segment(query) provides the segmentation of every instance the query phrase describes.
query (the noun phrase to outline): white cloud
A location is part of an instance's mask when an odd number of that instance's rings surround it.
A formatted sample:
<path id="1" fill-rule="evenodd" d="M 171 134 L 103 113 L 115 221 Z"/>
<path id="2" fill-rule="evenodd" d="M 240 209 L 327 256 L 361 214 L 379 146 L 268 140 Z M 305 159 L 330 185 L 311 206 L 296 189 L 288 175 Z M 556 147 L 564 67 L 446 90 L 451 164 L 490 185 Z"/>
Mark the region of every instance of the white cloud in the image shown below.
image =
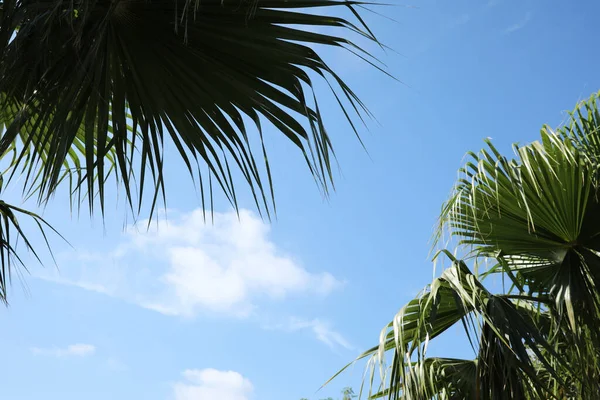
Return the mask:
<path id="1" fill-rule="evenodd" d="M 274 301 L 283 299 L 292 295 L 315 294 L 326 295 L 343 283 L 328 272 L 310 272 L 299 264 L 297 260 L 282 252 L 270 238 L 270 226 L 248 210 L 241 210 L 239 216 L 234 212 L 214 213 L 214 223 L 205 221 L 202 209 L 191 212 L 178 215 L 172 212 L 169 219 L 161 218 L 147 230 L 147 221 L 142 221 L 136 226 L 128 227 L 122 244 L 107 256 L 100 257 L 88 252 L 76 262 L 61 264 L 61 275 L 51 274 L 40 277 L 56 282 L 73 285 L 120 298 L 164 314 L 193 317 L 202 312 L 215 312 L 238 316 L 248 316 L 260 301 L 269 300 Z"/>
<path id="2" fill-rule="evenodd" d="M 280 330 L 290 332 L 294 332 L 304 330 L 310 330 L 316 338 L 330 347 L 335 348 L 340 346 L 349 350 L 354 350 L 354 348 L 344 336 L 338 332 L 334 330 L 328 322 L 318 319 L 312 319 L 312 320 L 294 317 L 292 317 L 282 323 L 272 324 L 268 324 L 264 326 L 265 329 Z"/>
<path id="3" fill-rule="evenodd" d="M 248 400 L 253 391 L 253 384 L 239 373 L 234 371 L 221 371 L 214 369 L 204 369 L 202 370 L 187 370 L 183 372 L 184 381 L 178 382 L 173 386 L 173 394 L 174 400 L 210 400 L 214 399 L 225 400 Z"/>
<path id="4" fill-rule="evenodd" d="M 90 356 L 94 354 L 97 348 L 93 345 L 87 344 L 74 344 L 68 346 L 64 348 L 55 347 L 49 348 L 45 348 L 33 347 L 30 349 L 32 353 L 36 355 L 40 355 L 56 357 L 81 357 Z"/>
<path id="5" fill-rule="evenodd" d="M 519 30 L 523 28 L 528 24 L 532 17 L 531 13 L 529 11 L 520 21 L 506 28 L 504 31 L 505 34 L 509 34 Z"/>

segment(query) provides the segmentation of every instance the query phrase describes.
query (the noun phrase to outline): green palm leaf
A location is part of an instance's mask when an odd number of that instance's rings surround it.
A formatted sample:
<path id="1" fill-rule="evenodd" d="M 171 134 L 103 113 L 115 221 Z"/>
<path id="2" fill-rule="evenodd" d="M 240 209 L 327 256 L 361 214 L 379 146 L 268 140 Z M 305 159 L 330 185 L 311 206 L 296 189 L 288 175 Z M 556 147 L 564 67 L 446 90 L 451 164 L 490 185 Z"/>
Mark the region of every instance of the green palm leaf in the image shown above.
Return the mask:
<path id="1" fill-rule="evenodd" d="M 19 207 L 12 205 L 0 200 L 0 301 L 8 305 L 7 298 L 8 285 L 11 280 L 13 268 L 16 266 L 26 267 L 18 249 L 19 240 L 23 243 L 25 250 L 29 251 L 37 260 L 41 262 L 41 260 L 32 244 L 28 234 L 26 234 L 20 222 L 22 217 L 31 219 L 41 235 L 50 253 L 52 253 L 46 234 L 48 230 L 58 235 L 58 232 L 47 223 L 43 218 L 36 214 Z M 0 176 L 0 192 L 3 186 L 1 174 Z"/>
<path id="2" fill-rule="evenodd" d="M 415 386 L 405 391 L 414 393 L 422 398 L 434 398 L 442 400 L 455 400 L 472 398 L 476 390 L 477 360 L 467 360 L 447 358 L 431 357 L 412 364 L 412 368 L 416 375 L 416 379 L 413 382 Z M 388 388 L 371 396 L 374 399 L 383 398 L 393 395 L 396 388 Z"/>
<path id="3" fill-rule="evenodd" d="M 87 201 L 91 213 L 97 200 L 103 213 L 107 179 L 114 176 L 133 211 L 140 212 L 145 193 L 151 193 L 151 216 L 159 198 L 165 198 L 163 171 L 166 143 L 171 142 L 200 189 L 203 203 L 212 207 L 213 187 L 219 187 L 235 208 L 237 179 L 248 183 L 259 211 L 274 211 L 274 193 L 263 128 L 267 123 L 295 145 L 325 194 L 332 186 L 333 148 L 317 100 L 316 79 L 328 85 L 354 133 L 358 135 L 357 123 L 370 114 L 352 90 L 322 59 L 314 46 L 342 47 L 377 67 L 373 58 L 347 38 L 351 35 L 378 43 L 360 16 L 361 1 L 314 0 L 122 0 L 116 1 L 94 0 L 0 0 L 0 126 L 0 156 L 7 166 L 6 177 L 23 176 L 25 197 L 36 195 L 41 203 L 46 202 L 62 183 L 68 181 L 73 205 Z M 8 280 L 11 265 L 2 262 L 0 286 Z M 354 21 L 336 16 L 337 11 L 348 11 Z M 13 246 L 7 245 L 11 255 L 16 256 Z"/>
<path id="4" fill-rule="evenodd" d="M 42 167 L 52 160 L 53 156 L 47 144 L 42 143 L 39 137 L 47 132 L 40 132 L 35 128 L 37 115 L 29 112 L 21 106 L 13 106 L 0 110 L 0 126 L 4 127 L 19 119 L 22 128 L 17 134 L 16 138 L 10 142 L 2 143 L 6 150 L 3 161 L 9 160 L 4 174 L 9 174 L 9 178 L 25 176 L 24 194 L 28 197 L 37 194 L 41 194 L 40 190 L 43 183 L 42 169 L 37 167 Z M 61 173 L 56 185 L 68 179 L 71 194 L 78 194 L 72 200 L 79 200 L 87 194 L 81 191 L 87 187 L 81 184 L 87 179 L 86 169 L 81 160 L 81 156 L 85 151 L 85 134 L 84 127 L 80 126 L 73 142 L 73 146 L 69 151 L 63 162 Z M 105 153 L 104 161 L 109 167 L 103 179 L 105 182 L 115 167 L 115 159 L 114 148 Z M 98 147 L 95 139 L 94 146 Z M 94 180 L 99 177 L 93 175 Z M 112 130 L 109 126 L 109 135 Z M 32 175 L 35 170 L 37 174 Z M 50 193 L 54 192 L 53 188 Z"/>
<path id="5" fill-rule="evenodd" d="M 503 398 L 534 398 L 538 395 L 552 396 L 548 381 L 537 378 L 542 371 L 555 380 L 562 382 L 556 371 L 558 354 L 549 342 L 547 332 L 540 332 L 534 308 L 513 303 L 510 298 L 492 295 L 470 271 L 464 262 L 453 258 L 453 265 L 431 284 L 423 294 L 403 307 L 393 320 L 381 333 L 379 345 L 360 355 L 357 359 L 369 358 L 370 376 L 374 375 L 378 368 L 381 372 L 381 385 L 374 388 L 375 379 L 370 378 L 368 398 L 413 399 Z M 429 342 L 461 321 L 470 340 L 478 336 L 479 342 L 472 343 L 477 352 L 476 360 L 456 360 L 426 357 Z M 392 352 L 390 367 L 386 367 L 386 352 Z"/>
<path id="6" fill-rule="evenodd" d="M 152 186 L 152 210 L 159 196 L 164 196 L 163 166 L 165 141 L 171 140 L 204 194 L 210 197 L 213 183 L 221 188 L 233 205 L 237 205 L 233 165 L 252 190 L 257 206 L 268 212 L 273 203 L 271 171 L 264 145 L 263 123 L 271 124 L 298 148 L 319 185 L 326 193 L 331 185 L 333 149 L 314 91 L 314 77 L 324 80 L 330 87 L 353 130 L 357 132 L 355 123 L 369 113 L 353 92 L 311 46 L 320 45 L 346 48 L 372 63 L 369 55 L 344 37 L 317 32 L 321 28 L 339 28 L 340 32 L 353 33 L 376 43 L 375 38 L 363 22 L 357 9 L 365 3 L 359 1 L 251 0 L 125 0 L 115 1 L 85 0 L 71 1 L 2 1 L 3 16 L 0 28 L 0 41 L 4 49 L 0 58 L 0 92 L 3 96 L 0 110 L 26 110 L 27 116 L 7 121 L 0 147 L 2 155 L 20 135 L 25 135 L 25 147 L 33 161 L 26 164 L 31 176 L 39 177 L 42 199 L 52 193 L 61 179 L 66 161 L 78 162 L 85 169 L 87 192 L 97 193 L 103 207 L 105 179 L 92 179 L 105 176 L 113 164 L 106 165 L 105 155 L 114 151 L 114 164 L 131 202 L 134 193 L 129 188 L 136 180 L 140 204 L 147 185 Z M 342 8 L 350 10 L 357 19 L 357 24 L 322 12 Z M 38 163 L 43 154 L 52 155 Z"/>
<path id="7" fill-rule="evenodd" d="M 556 132 L 547 127 L 542 130 L 541 141 L 516 149 L 518 159 L 510 161 L 489 144 L 490 152 L 482 151 L 464 170 L 465 178 L 458 183 L 453 196 L 445 209 L 442 220 L 463 245 L 471 246 L 479 256 L 498 256 L 514 278 L 517 286 L 542 296 L 548 296 L 555 302 L 551 309 L 557 313 L 557 322 L 567 319 L 574 335 L 594 342 L 600 350 L 600 290 L 600 245 L 599 236 L 600 208 L 597 173 L 599 167 L 596 143 L 600 134 L 598 122 L 597 99 L 596 94 L 572 114 L 574 119 Z M 581 110 L 587 110 L 588 118 L 584 118 Z"/>
<path id="8" fill-rule="evenodd" d="M 393 399 L 591 399 L 600 397 L 600 179 L 600 114 L 598 106 L 600 94 L 577 106 L 569 122 L 555 131 L 544 125 L 541 140 L 525 146 L 515 146 L 515 159 L 504 157 L 488 140 L 488 148 L 477 154 L 471 153 L 471 161 L 467 162 L 448 202 L 444 205 L 437 240 L 447 231 L 458 240 L 458 251 L 477 266 L 484 261 L 495 260 L 496 264 L 480 275 L 472 274 L 464 262 L 457 260 L 446 250 L 453 263 L 420 297 L 410 302 L 381 333 L 379 345 L 358 357 L 370 359 L 369 396 Z M 428 342 L 461 320 L 475 351 L 475 360 L 455 360 L 426 356 Z M 511 282 L 510 289 L 495 295 L 484 287 L 482 280 L 493 274 L 500 274 Z M 381 385 L 372 377 L 377 366 L 381 372 Z M 391 353 L 391 367 L 386 367 L 386 353 Z"/>

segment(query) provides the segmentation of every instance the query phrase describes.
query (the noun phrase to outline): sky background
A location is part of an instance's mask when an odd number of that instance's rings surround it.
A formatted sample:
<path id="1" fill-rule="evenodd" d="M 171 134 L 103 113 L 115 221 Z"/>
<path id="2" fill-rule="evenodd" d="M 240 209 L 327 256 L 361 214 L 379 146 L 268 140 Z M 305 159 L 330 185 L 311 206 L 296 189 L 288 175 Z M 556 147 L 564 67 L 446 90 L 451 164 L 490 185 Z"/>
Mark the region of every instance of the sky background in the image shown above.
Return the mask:
<path id="1" fill-rule="evenodd" d="M 240 193 L 241 216 L 239 222 L 228 203 L 217 198 L 214 226 L 203 222 L 200 200 L 176 159 L 167 164 L 168 218 L 146 232 L 144 221 L 133 227 L 122 204 L 108 208 L 104 222 L 98 217 L 72 217 L 61 195 L 44 210 L 44 217 L 68 239 L 72 248 L 54 236 L 51 241 L 60 271 L 44 254 L 45 268 L 31 262 L 21 281 L 16 275 L 9 294 L 10 308 L 0 309 L 0 380 L 3 398 L 13 400 L 143 399 L 148 400 L 293 400 L 336 395 L 343 386 L 359 386 L 364 366 L 360 364 L 315 395 L 320 385 L 361 351 L 377 344 L 380 329 L 432 278 L 431 235 L 443 201 L 447 198 L 466 151 L 480 149 L 487 136 L 505 153 L 513 142 L 527 143 L 537 138 L 542 124 L 559 125 L 576 103 L 600 88 L 600 54 L 597 49 L 599 2 L 581 0 L 577 2 L 524 0 L 458 1 L 413 1 L 414 7 L 380 7 L 382 15 L 364 14 L 380 40 L 401 54 L 371 48 L 401 84 L 341 51 L 326 50 L 323 55 L 346 80 L 377 117 L 363 136 L 367 155 L 326 93 L 321 102 L 342 170 L 336 177 L 337 190 L 327 201 L 321 196 L 299 154 L 274 131 L 266 133 L 276 192 L 278 219 L 269 224 L 257 217 L 248 191 Z M 434 350 L 449 356 L 470 356 L 458 330 L 445 336 Z M 19 201 L 14 192 L 7 199 Z"/>

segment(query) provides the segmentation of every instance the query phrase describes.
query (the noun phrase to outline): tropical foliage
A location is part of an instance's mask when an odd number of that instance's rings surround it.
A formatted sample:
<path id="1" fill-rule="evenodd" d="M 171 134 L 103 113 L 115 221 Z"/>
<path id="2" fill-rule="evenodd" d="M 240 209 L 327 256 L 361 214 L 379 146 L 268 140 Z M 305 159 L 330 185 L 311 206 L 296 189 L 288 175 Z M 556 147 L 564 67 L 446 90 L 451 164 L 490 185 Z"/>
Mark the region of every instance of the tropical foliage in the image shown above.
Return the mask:
<path id="1" fill-rule="evenodd" d="M 365 392 L 370 398 L 410 399 L 600 399 L 600 115 L 598 104 L 600 98 L 597 94 L 577 106 L 568 123 L 556 130 L 543 126 L 541 140 L 522 147 L 514 145 L 516 158 L 505 157 L 488 141 L 488 147 L 477 154 L 471 153 L 449 200 L 443 207 L 437 238 L 456 243 L 456 252 L 440 251 L 436 257 L 449 259 L 451 263 L 419 296 L 405 305 L 381 333 L 379 344 L 362 354 L 358 359 L 369 359 L 369 371 Z M 428 354 L 428 344 L 455 325 L 462 326 L 473 348 L 473 359 L 453 359 Z M 500 276 L 506 285 L 488 284 L 490 276 Z"/>
<path id="2" fill-rule="evenodd" d="M 205 206 L 212 209 L 213 188 L 219 189 L 236 208 L 236 181 L 245 182 L 251 190 L 258 209 L 270 216 L 274 210 L 274 193 L 263 128 L 267 123 L 295 145 L 324 194 L 332 185 L 333 148 L 315 93 L 315 77 L 329 87 L 354 133 L 368 111 L 347 84 L 325 63 L 314 46 L 342 47 L 373 64 L 373 58 L 350 40 L 352 36 L 376 43 L 376 39 L 361 18 L 362 1 L 319 0 L 0 0 L 0 125 L 0 158 L 7 167 L 6 177 L 21 176 L 26 196 L 35 195 L 42 205 L 55 193 L 61 182 L 68 182 L 74 205 L 104 208 L 107 181 L 114 179 L 134 212 L 140 212 L 145 192 L 150 195 L 150 215 L 166 192 L 164 179 L 165 143 L 171 144 L 199 189 Z M 0 237 L 0 300 L 6 300 L 6 286 L 12 263 L 19 261 L 12 239 L 18 235 L 30 246 L 14 215 L 18 208 L 1 206 Z M 349 18 L 335 16 L 345 9 Z M 42 226 L 45 222 L 33 215 Z"/>

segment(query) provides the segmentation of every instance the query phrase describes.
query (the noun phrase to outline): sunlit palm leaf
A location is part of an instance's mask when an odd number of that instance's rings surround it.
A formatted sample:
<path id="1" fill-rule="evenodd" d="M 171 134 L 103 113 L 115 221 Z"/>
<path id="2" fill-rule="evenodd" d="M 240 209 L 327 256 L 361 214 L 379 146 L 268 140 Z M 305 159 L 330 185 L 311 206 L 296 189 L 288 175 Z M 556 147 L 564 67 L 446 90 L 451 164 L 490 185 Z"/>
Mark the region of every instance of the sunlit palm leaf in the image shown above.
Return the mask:
<path id="1" fill-rule="evenodd" d="M 399 311 L 392 321 L 381 331 L 379 344 L 361 354 L 356 360 L 368 359 L 371 370 L 370 386 L 368 390 L 368 397 L 380 397 L 384 394 L 397 397 L 398 392 L 390 391 L 390 388 L 401 388 L 410 378 L 412 361 L 411 357 L 414 352 L 424 356 L 426 348 L 425 344 L 462 320 L 472 323 L 472 320 L 466 320 L 467 316 L 473 309 L 471 305 L 460 301 L 447 279 L 443 277 L 435 280 L 416 298 L 412 300 Z M 382 387 L 378 388 L 373 386 L 374 378 L 377 368 L 381 374 Z M 386 367 L 386 354 L 389 350 L 393 353 L 391 370 Z M 333 379 L 354 363 L 350 363 L 335 375 Z M 446 272 L 446 278 L 452 274 L 450 270 Z M 408 361 L 404 358 L 408 354 Z"/>
<path id="2" fill-rule="evenodd" d="M 406 391 L 420 394 L 420 398 L 427 399 L 452 400 L 466 399 L 473 398 L 476 391 L 477 364 L 477 360 L 465 360 L 457 359 L 432 357 L 412 364 L 412 369 L 418 374 L 413 383 L 420 385 Z M 371 398 L 375 399 L 388 397 L 395 392 L 395 388 L 388 388 L 371 396 Z"/>
<path id="3" fill-rule="evenodd" d="M 440 277 L 433 282 L 423 294 L 401 309 L 392 322 L 382 332 L 379 345 L 362 354 L 358 359 L 370 358 L 371 377 L 378 368 L 381 372 L 381 385 L 374 387 L 370 379 L 368 398 L 385 397 L 391 399 L 435 399 L 482 398 L 533 398 L 537 394 L 549 395 L 548 380 L 537 379 L 541 370 L 559 381 L 554 364 L 558 356 L 547 339 L 547 333 L 539 332 L 535 317 L 535 309 L 516 304 L 509 298 L 492 295 L 469 270 L 464 262 L 453 259 L 453 266 L 445 270 Z M 479 337 L 478 342 L 472 343 L 477 352 L 477 358 L 473 361 L 430 358 L 426 357 L 428 342 L 461 321 L 469 338 Z M 391 351 L 391 367 L 386 367 L 386 354 Z"/>
<path id="4" fill-rule="evenodd" d="M 465 179 L 459 182 L 454 195 L 445 210 L 443 220 L 454 234 L 460 238 L 462 244 L 472 246 L 478 255 L 492 256 L 497 255 L 514 274 L 517 285 L 533 293 L 549 296 L 554 302 L 552 309 L 557 313 L 557 323 L 567 318 L 574 338 L 580 338 L 579 347 L 590 341 L 600 350 L 600 204 L 598 196 L 598 161 L 597 146 L 600 130 L 597 107 L 597 96 L 593 96 L 588 102 L 584 103 L 572 114 L 574 119 L 556 132 L 544 126 L 541 141 L 516 149 L 518 159 L 510 160 L 499 154 L 490 143 L 490 153 L 483 151 L 465 168 Z M 597 350 L 587 353 L 595 359 Z M 587 118 L 582 111 L 587 109 Z"/>
<path id="5" fill-rule="evenodd" d="M 464 263 L 456 260 L 447 252 L 453 262 L 422 296 L 410 302 L 382 332 L 379 345 L 363 354 L 361 358 L 370 357 L 371 376 L 378 365 L 383 373 L 374 396 L 394 399 L 437 399 L 463 398 L 490 399 L 585 399 L 600 398 L 600 158 L 600 113 L 598 109 L 599 96 L 595 95 L 578 106 L 567 124 L 555 131 L 547 127 L 542 128 L 541 141 L 522 147 L 515 146 L 516 159 L 503 157 L 488 141 L 488 150 L 473 154 L 442 213 L 439 239 L 446 228 L 459 242 L 459 250 L 479 266 L 482 259 L 498 261 L 491 268 L 477 276 L 471 274 Z M 428 342 L 460 320 L 469 322 L 465 330 L 470 339 L 477 338 L 475 361 L 425 357 Z M 491 274 L 503 274 L 511 284 L 507 292 L 494 295 L 484 288 L 480 280 Z M 435 320 L 436 306 L 432 299 L 441 294 L 448 297 L 446 315 L 443 321 Z M 385 368 L 385 354 L 392 352 L 392 368 Z M 372 390 L 375 379 L 367 381 Z"/>
<path id="6" fill-rule="evenodd" d="M 43 184 L 42 167 L 52 160 L 53 156 L 47 145 L 44 146 L 39 136 L 46 134 L 37 129 L 36 124 L 37 115 L 24 108 L 23 103 L 6 106 L 0 112 L 0 124 L 2 128 L 18 120 L 21 128 L 17 133 L 17 137 L 10 142 L 2 143 L 2 147 L 6 149 L 2 161 L 5 162 L 6 168 L 4 175 L 8 174 L 9 178 L 20 177 L 25 174 L 25 183 L 23 190 L 26 197 L 40 193 L 40 189 Z M 56 184 L 65 180 L 69 181 L 70 193 L 79 195 L 72 197 L 74 201 L 80 200 L 82 195 L 88 195 L 80 189 L 86 189 L 87 185 L 82 185 L 87 178 L 86 169 L 82 162 L 81 157 L 85 152 L 85 129 L 81 125 L 73 142 L 73 146 L 69 151 L 63 162 L 62 171 Z M 110 149 L 105 154 L 104 161 L 108 167 L 103 178 L 104 182 L 115 168 L 115 158 L 114 149 Z M 94 141 L 94 147 L 98 147 L 95 139 Z M 36 176 L 30 175 L 36 171 Z M 109 126 L 109 139 L 111 130 Z M 54 192 L 55 187 L 49 191 Z"/>

